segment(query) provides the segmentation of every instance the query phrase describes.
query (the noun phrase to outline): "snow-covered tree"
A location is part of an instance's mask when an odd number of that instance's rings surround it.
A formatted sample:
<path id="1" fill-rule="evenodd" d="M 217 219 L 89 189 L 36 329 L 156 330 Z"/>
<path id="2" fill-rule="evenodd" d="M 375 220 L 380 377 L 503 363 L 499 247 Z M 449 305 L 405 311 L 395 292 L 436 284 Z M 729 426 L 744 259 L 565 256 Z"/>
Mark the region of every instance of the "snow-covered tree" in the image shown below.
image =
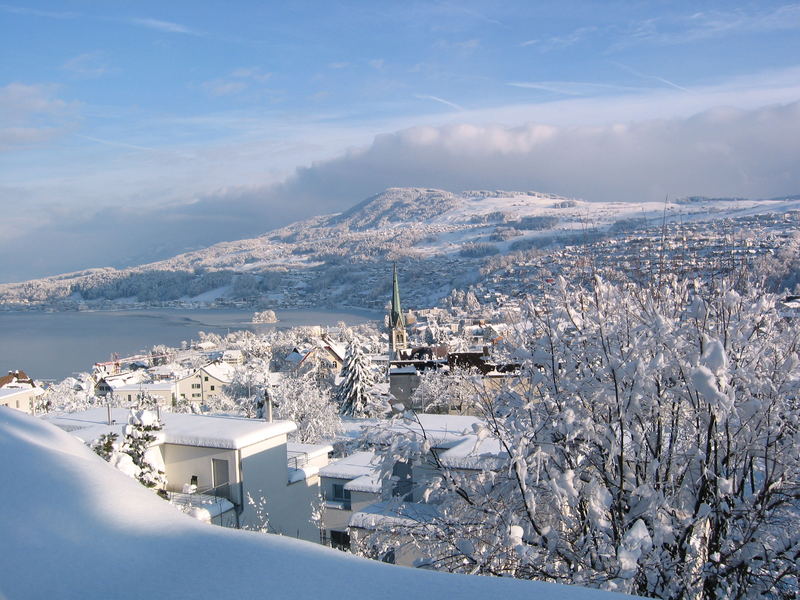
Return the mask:
<path id="1" fill-rule="evenodd" d="M 92 442 L 91 446 L 95 453 L 108 462 L 110 462 L 114 453 L 119 451 L 120 447 L 119 438 L 118 434 L 112 432 L 112 433 L 103 434 L 98 438 Z"/>
<path id="2" fill-rule="evenodd" d="M 359 343 L 353 339 L 349 345 L 342 369 L 343 380 L 339 386 L 337 393 L 340 414 L 347 416 L 362 417 L 371 417 L 384 408 L 376 406 L 376 401 L 371 389 L 375 383 L 372 371 L 371 361 L 364 353 Z"/>
<path id="3" fill-rule="evenodd" d="M 91 384 L 72 377 L 69 377 L 58 383 L 51 385 L 45 389 L 45 393 L 38 397 L 36 407 L 37 413 L 43 412 L 58 411 L 72 412 L 85 410 L 104 401 L 94 396 L 91 390 Z"/>
<path id="4" fill-rule="evenodd" d="M 538 579 L 597 587 L 660 598 L 709 600 L 723 598 L 795 598 L 800 574 L 800 430 L 798 426 L 800 387 L 800 321 L 781 319 L 773 297 L 756 289 L 738 293 L 725 284 L 706 289 L 696 282 L 665 281 L 658 287 L 612 286 L 597 279 L 591 289 L 572 289 L 561 279 L 550 294 L 533 304 L 516 349 L 525 366 L 523 377 L 509 381 L 500 392 L 476 396 L 474 410 L 485 418 L 475 432 L 477 450 L 488 449 L 469 471 L 449 466 L 420 434 L 395 436 L 386 453 L 388 466 L 399 460 L 422 461 L 437 474 L 416 494 L 436 506 L 436 515 L 402 531 L 436 569 Z"/>
<path id="5" fill-rule="evenodd" d="M 290 375 L 281 379 L 279 383 L 271 388 L 269 392 L 275 405 L 275 418 L 290 420 L 297 424 L 297 431 L 291 436 L 293 440 L 302 443 L 316 443 L 333 438 L 341 429 L 341 422 L 335 404 L 331 401 L 329 392 L 320 388 L 318 381 L 313 372 L 295 376 Z"/>
<path id="6" fill-rule="evenodd" d="M 118 469 L 141 482 L 146 487 L 163 489 L 167 483 L 164 470 L 164 463 L 159 450 L 154 444 L 158 439 L 156 433 L 163 428 L 155 413 L 147 410 L 132 411 L 128 419 L 128 423 L 124 428 L 122 437 L 115 433 L 103 434 L 91 444 L 92 449 L 100 456 Z"/>
<path id="7" fill-rule="evenodd" d="M 269 378 L 268 361 L 261 359 L 254 359 L 235 369 L 232 381 L 226 388 L 226 393 L 235 399 L 241 411 L 249 418 L 263 418 L 263 412 L 265 393 L 269 386 Z"/>
<path id="8" fill-rule="evenodd" d="M 420 381 L 412 395 L 411 402 L 413 407 L 420 412 L 439 413 L 463 413 L 471 409 L 474 404 L 475 397 L 482 389 L 480 383 L 475 381 L 480 377 L 458 368 L 439 371 L 423 371 L 420 376 Z"/>
<path id="9" fill-rule="evenodd" d="M 162 488 L 167 484 L 163 460 L 158 449 L 152 446 L 157 439 L 156 433 L 162 429 L 162 425 L 154 412 L 146 410 L 131 411 L 128 422 L 124 429 L 124 434 L 122 451 L 131 457 L 135 466 L 140 470 L 135 477 L 144 485 L 151 488 L 155 487 Z"/>

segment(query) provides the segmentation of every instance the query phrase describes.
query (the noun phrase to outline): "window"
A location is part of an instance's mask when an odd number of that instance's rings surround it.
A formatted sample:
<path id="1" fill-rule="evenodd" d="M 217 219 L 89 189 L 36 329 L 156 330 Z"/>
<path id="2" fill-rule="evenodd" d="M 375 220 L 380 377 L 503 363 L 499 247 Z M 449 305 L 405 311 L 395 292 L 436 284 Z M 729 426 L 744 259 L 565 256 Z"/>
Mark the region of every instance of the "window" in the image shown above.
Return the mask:
<path id="1" fill-rule="evenodd" d="M 204 382 L 205 381 L 207 382 L 209 379 L 208 375 L 207 377 L 206 375 L 204 378 Z"/>
<path id="2" fill-rule="evenodd" d="M 201 388 L 201 384 L 199 383 L 194 383 L 191 385 L 192 389 L 199 389 Z"/>
<path id="3" fill-rule="evenodd" d="M 215 386 L 213 385 L 211 385 L 210 388 L 211 391 L 214 391 L 215 390 Z"/>
<path id="4" fill-rule="evenodd" d="M 351 496 L 350 491 L 345 489 L 343 484 L 332 484 L 333 492 L 333 497 L 330 499 L 337 501 L 344 501 L 348 502 L 351 500 Z"/>
<path id="5" fill-rule="evenodd" d="M 348 533 L 344 531 L 337 531 L 331 530 L 330 535 L 331 546 L 338 549 L 345 550 L 349 550 L 350 546 L 350 537 Z"/>
<path id="6" fill-rule="evenodd" d="M 402 497 L 404 501 L 412 501 L 412 471 L 411 464 L 407 461 L 397 461 L 393 467 L 392 474 L 393 486 L 392 495 Z"/>
<path id="7" fill-rule="evenodd" d="M 332 486 L 332 494 L 328 499 L 334 502 L 341 503 L 341 509 L 347 510 L 351 510 L 351 494 L 349 490 L 346 490 L 344 484 L 336 484 L 335 482 Z"/>
<path id="8" fill-rule="evenodd" d="M 192 398 L 197 398 L 201 397 L 201 394 L 199 393 L 192 393 Z"/>
<path id="9" fill-rule="evenodd" d="M 228 461 L 223 459 L 212 459 L 212 464 L 213 486 L 216 487 L 229 483 Z"/>

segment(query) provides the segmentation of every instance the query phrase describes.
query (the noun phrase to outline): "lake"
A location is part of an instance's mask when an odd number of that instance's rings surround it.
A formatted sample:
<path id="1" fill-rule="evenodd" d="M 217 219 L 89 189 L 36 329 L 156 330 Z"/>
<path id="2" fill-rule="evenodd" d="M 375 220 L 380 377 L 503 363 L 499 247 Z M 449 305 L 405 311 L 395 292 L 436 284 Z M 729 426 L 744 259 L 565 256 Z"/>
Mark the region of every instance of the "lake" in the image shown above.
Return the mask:
<path id="1" fill-rule="evenodd" d="M 160 344 L 178 348 L 182 341 L 197 340 L 200 331 L 224 334 L 237 329 L 247 329 L 258 332 L 268 328 L 318 325 L 333 326 L 342 321 L 350 325 L 382 319 L 383 315 L 373 311 L 343 310 L 293 310 L 275 311 L 280 322 L 273 324 L 254 324 L 250 322 L 254 311 L 218 309 L 150 309 L 138 310 L 67 312 L 0 312 L 0 375 L 19 368 L 37 380 L 60 380 L 76 372 L 89 371 L 94 363 L 108 360 L 114 352 L 123 357 L 132 355 Z"/>

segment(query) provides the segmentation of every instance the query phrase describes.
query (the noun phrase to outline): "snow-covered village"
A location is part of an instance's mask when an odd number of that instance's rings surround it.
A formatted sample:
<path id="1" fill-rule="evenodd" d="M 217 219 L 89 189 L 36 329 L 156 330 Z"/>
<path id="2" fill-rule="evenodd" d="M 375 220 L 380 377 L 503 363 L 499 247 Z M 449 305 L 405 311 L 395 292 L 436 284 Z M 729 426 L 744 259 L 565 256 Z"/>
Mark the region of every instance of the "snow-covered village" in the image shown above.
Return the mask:
<path id="1" fill-rule="evenodd" d="M 635 597 L 669 600 L 800 599 L 800 170 L 800 4 L 769 2 L 635 4 L 442 2 L 293 4 L 200 2 L 92 4 L 38 0 L 1 6 L 0 69 L 0 166 L 0 473 L 6 483 L 0 519 L 0 599 L 101 598 L 408 598 L 590 600 Z"/>

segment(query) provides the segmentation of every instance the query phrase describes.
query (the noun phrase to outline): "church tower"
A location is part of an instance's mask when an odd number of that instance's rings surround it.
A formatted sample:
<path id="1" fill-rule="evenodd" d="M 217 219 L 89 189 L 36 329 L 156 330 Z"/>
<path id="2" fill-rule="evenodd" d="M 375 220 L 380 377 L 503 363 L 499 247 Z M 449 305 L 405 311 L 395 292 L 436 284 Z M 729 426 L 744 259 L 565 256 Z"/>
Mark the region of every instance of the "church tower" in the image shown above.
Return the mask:
<path id="1" fill-rule="evenodd" d="M 390 340 L 389 355 L 390 360 L 395 360 L 399 358 L 399 351 L 408 348 L 408 343 L 405 322 L 401 307 L 396 264 L 393 267 L 393 287 L 390 314 L 389 317 L 389 336 Z"/>

